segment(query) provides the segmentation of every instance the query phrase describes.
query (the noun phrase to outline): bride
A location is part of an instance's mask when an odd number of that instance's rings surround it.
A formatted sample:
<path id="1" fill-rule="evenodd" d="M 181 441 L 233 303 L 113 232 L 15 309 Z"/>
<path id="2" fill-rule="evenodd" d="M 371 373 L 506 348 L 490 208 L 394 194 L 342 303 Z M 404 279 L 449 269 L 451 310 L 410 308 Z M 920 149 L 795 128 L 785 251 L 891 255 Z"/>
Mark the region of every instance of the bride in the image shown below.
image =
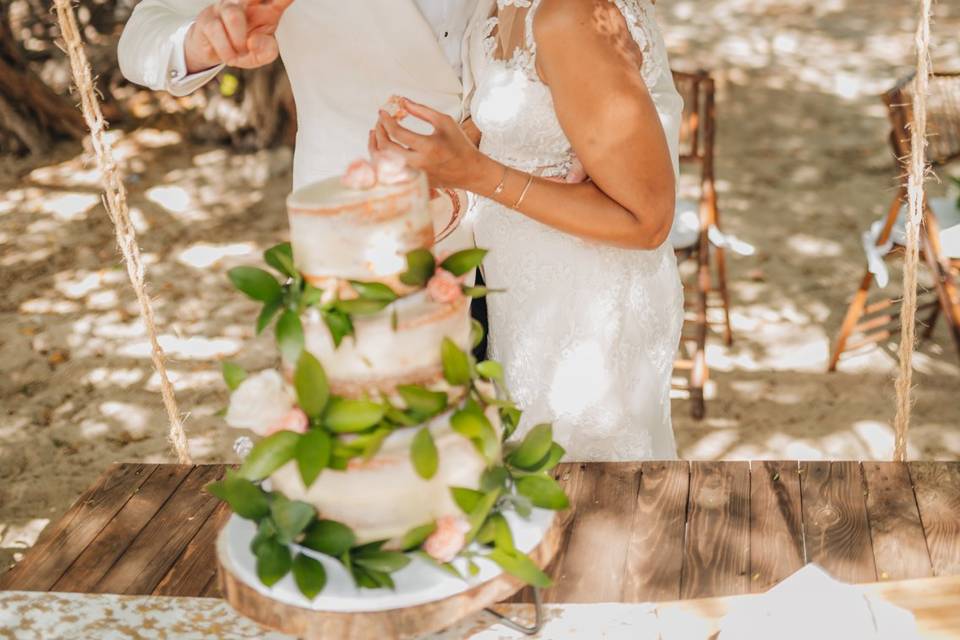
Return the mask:
<path id="1" fill-rule="evenodd" d="M 682 321 L 682 289 L 673 252 L 665 242 L 673 220 L 681 100 L 673 84 L 665 50 L 650 0 L 495 0 L 486 0 L 491 6 L 488 21 L 481 21 L 466 36 L 467 61 L 476 83 L 469 105 L 473 123 L 461 128 L 451 117 L 407 99 L 403 105 L 409 114 L 434 126 L 431 135 L 417 134 L 383 111 L 370 138 L 374 150 L 400 152 L 411 166 L 425 170 L 436 185 L 467 190 L 477 195 L 471 210 L 477 245 L 490 250 L 483 273 L 489 287 L 506 291 L 488 297 L 491 356 L 501 362 L 518 405 L 525 410 L 521 430 L 552 420 L 555 434 L 572 460 L 627 460 L 677 457 L 670 416 L 670 377 Z"/>

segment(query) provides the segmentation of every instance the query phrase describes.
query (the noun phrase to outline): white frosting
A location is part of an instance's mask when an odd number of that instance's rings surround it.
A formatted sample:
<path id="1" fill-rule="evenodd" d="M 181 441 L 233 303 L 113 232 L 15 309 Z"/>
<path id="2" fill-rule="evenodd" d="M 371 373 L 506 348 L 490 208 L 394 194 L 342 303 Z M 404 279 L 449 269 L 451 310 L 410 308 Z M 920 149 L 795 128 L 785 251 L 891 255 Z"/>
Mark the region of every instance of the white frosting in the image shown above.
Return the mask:
<path id="1" fill-rule="evenodd" d="M 415 471 L 410 460 L 410 445 L 418 427 L 397 430 L 386 439 L 379 453 L 361 468 L 344 471 L 324 470 L 309 489 L 305 488 L 295 463 L 288 463 L 271 476 L 271 487 L 291 499 L 305 501 L 315 506 L 320 516 L 341 522 L 352 528 L 360 543 L 396 538 L 417 527 L 447 515 L 463 515 L 450 495 L 450 487 L 478 488 L 480 477 L 486 467 L 485 461 L 470 440 L 450 430 L 449 421 L 451 413 L 447 411 L 428 423 L 438 450 L 438 470 L 431 480 L 423 480 Z M 500 429 L 498 416 L 493 408 L 486 412 L 498 434 Z"/>
<path id="2" fill-rule="evenodd" d="M 314 183 L 293 192 L 287 200 L 292 245 L 297 268 L 311 280 L 329 278 L 368 280 L 382 279 L 404 271 L 406 267 L 405 256 L 410 251 L 431 246 L 433 237 L 433 220 L 428 205 L 428 188 L 426 178 L 421 172 L 405 183 L 393 185 L 380 185 L 368 190 L 355 190 L 344 186 L 337 177 Z"/>
<path id="3" fill-rule="evenodd" d="M 397 329 L 392 328 L 391 309 L 372 316 L 353 316 L 356 337 L 346 337 L 336 349 L 332 338 L 318 311 L 312 310 L 303 316 L 305 348 L 322 362 L 334 392 L 349 393 L 358 386 L 381 389 L 400 383 L 421 382 L 437 378 L 442 370 L 441 345 L 443 338 L 448 337 L 466 352 L 470 349 L 471 330 L 469 299 L 465 298 L 451 305 L 435 303 L 428 299 L 425 293 L 420 292 L 396 301 Z"/>

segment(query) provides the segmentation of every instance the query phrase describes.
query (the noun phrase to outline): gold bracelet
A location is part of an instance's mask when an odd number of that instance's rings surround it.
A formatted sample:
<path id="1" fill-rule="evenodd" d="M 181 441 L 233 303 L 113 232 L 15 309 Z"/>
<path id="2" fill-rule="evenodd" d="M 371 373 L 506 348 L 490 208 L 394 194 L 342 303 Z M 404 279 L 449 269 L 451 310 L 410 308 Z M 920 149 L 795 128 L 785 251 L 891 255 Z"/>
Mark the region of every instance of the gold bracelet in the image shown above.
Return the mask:
<path id="1" fill-rule="evenodd" d="M 509 171 L 509 167 L 505 165 L 504 168 L 503 175 L 498 185 L 495 189 L 491 197 L 492 198 L 496 197 L 502 193 L 505 187 L 506 180 L 508 176 Z"/>
<path id="2" fill-rule="evenodd" d="M 513 205 L 512 209 L 518 210 L 525 198 L 532 185 L 534 178 L 533 174 L 530 174 L 524 188 L 515 204 Z"/>

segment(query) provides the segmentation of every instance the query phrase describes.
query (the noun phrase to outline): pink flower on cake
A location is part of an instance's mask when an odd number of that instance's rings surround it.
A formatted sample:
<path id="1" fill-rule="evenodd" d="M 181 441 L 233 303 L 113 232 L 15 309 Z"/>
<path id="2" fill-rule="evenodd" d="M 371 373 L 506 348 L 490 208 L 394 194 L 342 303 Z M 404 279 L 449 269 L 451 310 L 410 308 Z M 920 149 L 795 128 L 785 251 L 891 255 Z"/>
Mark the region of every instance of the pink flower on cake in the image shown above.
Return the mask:
<path id="1" fill-rule="evenodd" d="M 461 280 L 446 270 L 438 268 L 431 279 L 427 282 L 427 292 L 430 298 L 435 301 L 440 303 L 451 304 L 456 302 L 464 297 L 462 289 Z"/>
<path id="2" fill-rule="evenodd" d="M 294 407 L 294 401 L 291 393 L 279 372 L 271 369 L 248 376 L 232 394 L 225 419 L 231 427 L 250 430 L 261 436 L 268 435 L 273 427 L 284 420 Z"/>
<path id="3" fill-rule="evenodd" d="M 306 414 L 298 407 L 293 407 L 281 420 L 270 427 L 267 431 L 266 436 L 281 431 L 290 431 L 301 434 L 306 432 L 309 424 L 309 420 Z"/>
<path id="4" fill-rule="evenodd" d="M 377 153 L 374 157 L 377 179 L 379 183 L 388 185 L 397 184 L 408 181 L 412 175 L 406 165 L 405 159 L 397 153 L 389 151 L 383 151 Z"/>
<path id="5" fill-rule="evenodd" d="M 466 541 L 466 534 L 470 529 L 470 525 L 463 518 L 455 516 L 444 516 L 437 520 L 437 528 L 426 540 L 423 546 L 424 551 L 439 563 L 446 563 L 452 561 L 463 548 Z"/>
<path id="6" fill-rule="evenodd" d="M 373 165 L 368 161 L 364 159 L 357 159 L 348 166 L 346 173 L 341 178 L 341 183 L 348 188 L 356 190 L 367 190 L 373 188 L 377 183 L 377 174 Z"/>

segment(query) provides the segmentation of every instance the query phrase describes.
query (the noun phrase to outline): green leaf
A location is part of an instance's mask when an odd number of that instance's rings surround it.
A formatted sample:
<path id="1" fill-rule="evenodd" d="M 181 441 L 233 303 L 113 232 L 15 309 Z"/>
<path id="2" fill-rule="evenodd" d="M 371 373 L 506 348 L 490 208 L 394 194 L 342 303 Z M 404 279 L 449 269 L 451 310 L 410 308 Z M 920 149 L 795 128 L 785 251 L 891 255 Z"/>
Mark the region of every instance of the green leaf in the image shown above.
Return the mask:
<path id="1" fill-rule="evenodd" d="M 223 361 L 221 366 L 222 374 L 226 384 L 231 391 L 236 390 L 247 377 L 247 373 L 241 366 L 225 361 Z"/>
<path id="2" fill-rule="evenodd" d="M 448 257 L 441 263 L 441 267 L 456 276 L 461 276 L 479 266 L 488 252 L 483 249 L 472 248 L 460 251 L 453 254 Z"/>
<path id="3" fill-rule="evenodd" d="M 304 554 L 297 554 L 292 563 L 292 569 L 295 581 L 302 594 L 312 601 L 324 588 L 326 584 L 326 573 L 323 564 L 317 560 Z"/>
<path id="4" fill-rule="evenodd" d="M 256 326 L 256 331 L 257 335 L 261 334 L 265 328 L 269 325 L 273 318 L 282 306 L 282 301 L 281 297 L 265 303 L 257 319 Z"/>
<path id="5" fill-rule="evenodd" d="M 327 555 L 338 557 L 350 550 L 355 542 L 355 536 L 351 529 L 342 523 L 330 520 L 316 520 L 307 527 L 304 536 L 300 543 L 301 545 Z"/>
<path id="6" fill-rule="evenodd" d="M 460 509 L 466 514 L 471 513 L 481 501 L 485 494 L 475 490 L 461 487 L 450 487 L 452 497 Z"/>
<path id="7" fill-rule="evenodd" d="M 268 518 L 262 518 L 259 523 L 257 532 L 251 541 L 250 546 L 251 551 L 256 557 L 260 545 L 266 541 L 275 539 L 277 534 L 276 529 L 272 521 Z"/>
<path id="8" fill-rule="evenodd" d="M 498 488 L 493 491 L 486 493 L 480 501 L 468 515 L 467 519 L 471 526 L 470 530 L 466 535 L 466 543 L 468 544 L 474 539 L 493 508 L 496 504 L 501 492 Z"/>
<path id="9" fill-rule="evenodd" d="M 271 505 L 271 515 L 277 529 L 279 540 L 284 543 L 290 543 L 300 534 L 315 517 L 316 511 L 312 505 L 301 501 L 295 501 L 277 497 L 281 494 L 276 494 Z"/>
<path id="10" fill-rule="evenodd" d="M 360 436 L 356 440 L 363 444 L 362 453 L 363 460 L 370 460 L 378 453 L 386 437 L 392 433 L 392 429 L 388 427 L 380 427 L 371 433 Z"/>
<path id="11" fill-rule="evenodd" d="M 301 435 L 290 431 L 280 431 L 265 438 L 256 444 L 245 459 L 239 470 L 240 476 L 254 482 L 264 479 L 293 458 Z"/>
<path id="12" fill-rule="evenodd" d="M 471 348 L 475 349 L 480 346 L 485 335 L 485 331 L 482 324 L 474 318 L 471 318 Z"/>
<path id="13" fill-rule="evenodd" d="M 470 364 L 467 354 L 462 351 L 450 338 L 445 337 L 442 344 L 441 351 L 444 374 L 445 379 L 452 385 L 459 386 L 465 386 L 471 382 Z"/>
<path id="14" fill-rule="evenodd" d="M 330 403 L 324 418 L 324 424 L 332 431 L 336 433 L 354 433 L 362 431 L 374 426 L 383 419 L 386 409 L 384 405 L 364 400 L 357 400 L 337 398 Z"/>
<path id="15" fill-rule="evenodd" d="M 282 274 L 294 278 L 299 275 L 297 270 L 294 265 L 293 254 L 291 243 L 287 242 L 273 246 L 264 252 L 264 259 L 266 263 Z"/>
<path id="16" fill-rule="evenodd" d="M 304 412 L 311 418 L 317 418 L 321 417 L 329 399 L 329 388 L 324 369 L 318 359 L 307 351 L 303 351 L 298 361 L 294 374 L 294 385 L 297 395 L 298 403 Z"/>
<path id="17" fill-rule="evenodd" d="M 421 550 L 416 550 L 411 553 L 430 565 L 438 569 L 442 570 L 459 579 L 464 579 L 463 577 L 452 563 L 438 563 L 435 559 L 425 552 Z"/>
<path id="18" fill-rule="evenodd" d="M 335 347 L 339 347 L 345 337 L 354 335 L 355 331 L 351 317 L 346 313 L 338 309 L 335 308 L 323 310 L 322 315 L 324 321 L 331 334 Z"/>
<path id="19" fill-rule="evenodd" d="M 478 373 L 485 379 L 503 382 L 504 378 L 504 373 L 502 367 L 498 362 L 491 360 L 487 360 L 477 364 L 476 368 Z"/>
<path id="20" fill-rule="evenodd" d="M 407 267 L 407 271 L 401 274 L 399 278 L 401 282 L 410 286 L 423 287 L 434 274 L 436 267 L 435 259 L 432 253 L 426 249 L 419 249 L 406 254 Z"/>
<path id="21" fill-rule="evenodd" d="M 346 300 L 338 300 L 335 304 L 335 308 L 343 313 L 351 315 L 370 315 L 378 313 L 387 307 L 392 302 L 384 300 L 373 300 L 361 298 Z"/>
<path id="22" fill-rule="evenodd" d="M 332 447 L 332 441 L 330 435 L 321 429 L 309 429 L 300 439 L 296 448 L 295 457 L 299 471 L 305 487 L 309 488 L 320 474 L 322 470 L 329 465 Z"/>
<path id="23" fill-rule="evenodd" d="M 504 488 L 506 484 L 509 474 L 506 468 L 502 466 L 496 466 L 485 470 L 481 476 L 480 485 L 481 491 L 488 492 L 498 488 Z"/>
<path id="24" fill-rule="evenodd" d="M 324 290 L 316 287 L 309 283 L 307 283 L 301 296 L 301 302 L 304 307 L 310 307 L 316 305 L 322 301 Z"/>
<path id="25" fill-rule="evenodd" d="M 532 428 L 527 434 L 519 447 L 508 456 L 508 462 L 512 465 L 521 469 L 532 469 L 547 455 L 553 442 L 552 437 L 552 426 L 548 424 L 541 424 Z"/>
<path id="26" fill-rule="evenodd" d="M 497 439 L 497 435 L 490 422 L 482 412 L 465 408 L 454 413 L 450 419 L 451 428 L 456 432 L 472 441 L 479 452 L 491 463 L 499 457 L 500 451 L 500 443 Z"/>
<path id="27" fill-rule="evenodd" d="M 486 287 L 474 286 L 473 287 L 467 286 L 462 286 L 462 290 L 465 296 L 472 298 L 477 298 L 484 297 L 492 293 L 501 293 L 505 291 L 504 289 L 491 289 Z"/>
<path id="28" fill-rule="evenodd" d="M 412 463 L 417 473 L 421 478 L 430 479 L 435 475 L 438 467 L 438 455 L 436 446 L 430 431 L 428 427 L 424 426 L 418 431 L 413 440 L 410 451 Z"/>
<path id="29" fill-rule="evenodd" d="M 536 468 L 537 471 L 549 471 L 557 466 L 566 452 L 564 448 L 555 442 L 551 446 L 551 447 L 545 459 L 539 463 Z"/>
<path id="30" fill-rule="evenodd" d="M 301 320 L 295 312 L 288 309 L 282 313 L 277 323 L 275 331 L 277 340 L 283 360 L 288 363 L 297 363 L 304 346 L 304 335 Z"/>
<path id="31" fill-rule="evenodd" d="M 273 539 L 267 539 L 258 545 L 256 555 L 257 559 L 256 568 L 258 577 L 265 586 L 272 586 L 280 580 L 290 571 L 292 563 L 291 553 L 288 547 Z"/>
<path id="32" fill-rule="evenodd" d="M 423 422 L 411 414 L 406 413 L 392 406 L 386 410 L 385 418 L 396 425 L 405 426 L 415 426 Z"/>
<path id="33" fill-rule="evenodd" d="M 380 550 L 361 553 L 353 553 L 352 558 L 354 563 L 370 570 L 391 573 L 395 572 L 407 566 L 411 559 L 401 552 L 393 551 L 384 551 Z"/>
<path id="34" fill-rule="evenodd" d="M 417 385 L 403 385 L 396 388 L 406 406 L 413 415 L 423 421 L 442 413 L 448 406 L 448 395 L 441 391 L 434 392 Z"/>
<path id="35" fill-rule="evenodd" d="M 432 533 L 436 530 L 437 526 L 435 522 L 432 522 L 410 530 L 401 539 L 399 544 L 401 551 L 409 551 L 420 547 Z"/>
<path id="36" fill-rule="evenodd" d="M 372 282 L 350 281 L 350 284 L 362 299 L 387 302 L 392 302 L 399 297 L 390 287 L 385 284 L 377 282 Z"/>
<path id="37" fill-rule="evenodd" d="M 279 299 L 282 294 L 281 286 L 272 274 L 266 271 L 255 267 L 241 266 L 228 270 L 228 277 L 238 289 L 252 299 L 264 302 L 269 302 Z"/>
<path id="38" fill-rule="evenodd" d="M 532 586 L 543 588 L 551 586 L 552 580 L 525 554 L 517 550 L 511 551 L 498 548 L 489 553 L 488 558 L 496 563 L 507 573 L 519 579 Z"/>
<path id="39" fill-rule="evenodd" d="M 227 503 L 236 514 L 243 518 L 257 520 L 266 516 L 269 512 L 269 504 L 263 490 L 251 481 L 241 477 L 234 470 L 228 470 L 223 480 L 209 484 L 206 489 L 211 494 Z"/>
<path id="40" fill-rule="evenodd" d="M 505 441 L 511 437 L 519 425 L 522 413 L 515 405 L 501 407 L 498 412 L 501 420 L 501 425 L 503 433 L 502 438 Z"/>
<path id="41" fill-rule="evenodd" d="M 499 513 L 492 514 L 487 521 L 492 523 L 493 529 L 493 540 L 496 547 L 507 551 L 511 551 L 515 549 L 513 537 L 508 523 L 504 516 Z"/>
<path id="42" fill-rule="evenodd" d="M 516 479 L 516 488 L 519 493 L 529 498 L 535 506 L 546 509 L 557 510 L 566 509 L 569 505 L 569 500 L 563 490 L 553 478 L 545 475 L 531 475 Z"/>

